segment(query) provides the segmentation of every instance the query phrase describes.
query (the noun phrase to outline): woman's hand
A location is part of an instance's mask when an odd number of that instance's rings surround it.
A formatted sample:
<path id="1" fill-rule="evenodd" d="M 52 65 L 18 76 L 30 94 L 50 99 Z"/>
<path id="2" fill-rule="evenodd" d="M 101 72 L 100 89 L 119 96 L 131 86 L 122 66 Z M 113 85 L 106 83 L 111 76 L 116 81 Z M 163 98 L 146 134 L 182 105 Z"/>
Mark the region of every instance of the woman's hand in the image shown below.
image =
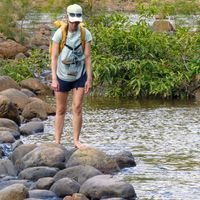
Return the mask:
<path id="1" fill-rule="evenodd" d="M 85 94 L 88 94 L 90 92 L 92 85 L 92 80 L 87 80 L 85 84 Z"/>
<path id="2" fill-rule="evenodd" d="M 51 88 L 55 91 L 59 91 L 59 84 L 57 80 L 58 79 L 53 79 L 51 84 Z"/>

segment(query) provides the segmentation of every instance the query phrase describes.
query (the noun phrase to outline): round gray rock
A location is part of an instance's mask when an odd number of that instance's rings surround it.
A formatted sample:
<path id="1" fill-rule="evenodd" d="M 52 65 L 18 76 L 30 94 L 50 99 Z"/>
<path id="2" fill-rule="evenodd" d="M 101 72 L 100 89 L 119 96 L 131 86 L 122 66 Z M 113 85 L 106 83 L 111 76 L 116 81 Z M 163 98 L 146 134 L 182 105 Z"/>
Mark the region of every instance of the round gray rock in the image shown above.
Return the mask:
<path id="1" fill-rule="evenodd" d="M 45 167 L 41 166 L 42 167 L 33 167 L 25 169 L 19 173 L 19 178 L 21 179 L 25 179 L 33 181 L 36 181 L 41 178 L 46 177 L 53 177 L 58 171 L 58 169 L 56 168 Z"/>
<path id="2" fill-rule="evenodd" d="M 50 190 L 54 192 L 55 192 L 56 195 L 60 197 L 64 197 L 68 195 L 71 195 L 78 192 L 80 188 L 80 184 L 72 179 L 68 178 L 64 178 L 62 179 L 61 179 L 57 181 L 51 186 Z"/>
<path id="3" fill-rule="evenodd" d="M 14 184 L 12 185 L 7 187 L 0 191 L 0 199 L 3 200 L 24 200 L 24 199 L 29 197 L 29 194 L 27 189 L 24 185 L 20 184 Z"/>
<path id="4" fill-rule="evenodd" d="M 95 148 L 87 148 L 83 150 L 78 150 L 74 152 L 67 162 L 65 167 L 69 167 L 79 165 L 88 165 L 92 166 L 97 169 L 103 173 L 111 173 L 119 170 L 119 168 L 117 164 L 115 159 L 108 155 L 104 152 Z"/>
<path id="5" fill-rule="evenodd" d="M 112 177 L 111 175 L 99 175 L 89 179 L 81 185 L 80 192 L 81 193 L 85 194 L 88 198 L 93 199 L 110 198 L 115 197 L 119 197 L 127 199 L 132 199 L 136 198 L 136 194 L 132 185 L 128 183 L 124 182 Z"/>
<path id="6" fill-rule="evenodd" d="M 92 177 L 97 175 L 101 175 L 102 173 L 98 170 L 95 168 L 91 166 L 85 165 L 86 166 L 81 165 L 77 165 L 79 166 L 70 167 L 62 170 L 57 173 L 54 177 L 55 181 L 56 181 L 65 177 L 67 177 L 73 179 L 79 183 L 80 185 L 88 179 Z"/>

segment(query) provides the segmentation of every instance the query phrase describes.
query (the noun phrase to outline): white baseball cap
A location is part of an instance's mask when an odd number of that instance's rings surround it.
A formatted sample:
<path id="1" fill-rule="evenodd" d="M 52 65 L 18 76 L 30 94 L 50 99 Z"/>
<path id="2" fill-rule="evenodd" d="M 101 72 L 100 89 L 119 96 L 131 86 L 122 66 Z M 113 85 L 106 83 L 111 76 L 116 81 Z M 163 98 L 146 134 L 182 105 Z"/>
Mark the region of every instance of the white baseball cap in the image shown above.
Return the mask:
<path id="1" fill-rule="evenodd" d="M 81 6 L 80 6 L 76 4 L 73 4 L 67 7 L 67 12 L 68 18 L 70 22 L 82 22 L 82 10 Z"/>

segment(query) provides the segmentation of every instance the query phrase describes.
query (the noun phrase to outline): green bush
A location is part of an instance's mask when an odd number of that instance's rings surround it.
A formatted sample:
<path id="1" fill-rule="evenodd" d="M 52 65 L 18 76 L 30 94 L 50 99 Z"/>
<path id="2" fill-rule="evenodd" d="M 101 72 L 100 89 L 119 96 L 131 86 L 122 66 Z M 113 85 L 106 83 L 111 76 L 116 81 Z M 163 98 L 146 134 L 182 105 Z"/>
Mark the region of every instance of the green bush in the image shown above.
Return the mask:
<path id="1" fill-rule="evenodd" d="M 94 83 L 95 86 L 102 86 L 105 88 L 107 96 L 124 97 L 147 97 L 151 96 L 169 98 L 181 98 L 190 96 L 190 85 L 195 75 L 200 73 L 200 65 L 199 48 L 200 36 L 199 32 L 189 32 L 189 30 L 184 28 L 178 28 L 174 34 L 154 32 L 147 24 L 142 21 L 134 25 L 130 23 L 127 17 L 119 14 L 113 14 L 94 18 L 89 28 L 93 34 L 93 45 L 92 52 Z"/>
<path id="2" fill-rule="evenodd" d="M 49 68 L 49 65 L 50 63 L 48 54 L 46 54 L 42 52 L 39 50 L 34 50 L 30 52 L 30 57 L 22 59 L 16 60 L 0 60 L 0 74 L 3 75 L 7 75 L 9 76 L 18 82 L 31 77 L 34 77 L 34 73 L 39 74 L 43 72 L 44 70 Z"/>

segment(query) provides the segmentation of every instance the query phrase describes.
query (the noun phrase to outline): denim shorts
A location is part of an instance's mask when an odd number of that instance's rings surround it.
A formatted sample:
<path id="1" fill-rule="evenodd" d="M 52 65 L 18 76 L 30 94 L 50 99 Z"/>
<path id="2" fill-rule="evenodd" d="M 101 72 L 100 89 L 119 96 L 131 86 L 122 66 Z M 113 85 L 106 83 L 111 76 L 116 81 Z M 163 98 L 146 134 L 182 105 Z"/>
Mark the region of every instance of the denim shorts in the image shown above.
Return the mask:
<path id="1" fill-rule="evenodd" d="M 59 92 L 68 92 L 73 89 L 76 88 L 76 89 L 79 88 L 84 88 L 85 86 L 85 84 L 87 77 L 85 72 L 78 80 L 71 82 L 65 81 L 58 78 L 60 77 L 57 77 L 57 78 L 59 85 Z"/>

